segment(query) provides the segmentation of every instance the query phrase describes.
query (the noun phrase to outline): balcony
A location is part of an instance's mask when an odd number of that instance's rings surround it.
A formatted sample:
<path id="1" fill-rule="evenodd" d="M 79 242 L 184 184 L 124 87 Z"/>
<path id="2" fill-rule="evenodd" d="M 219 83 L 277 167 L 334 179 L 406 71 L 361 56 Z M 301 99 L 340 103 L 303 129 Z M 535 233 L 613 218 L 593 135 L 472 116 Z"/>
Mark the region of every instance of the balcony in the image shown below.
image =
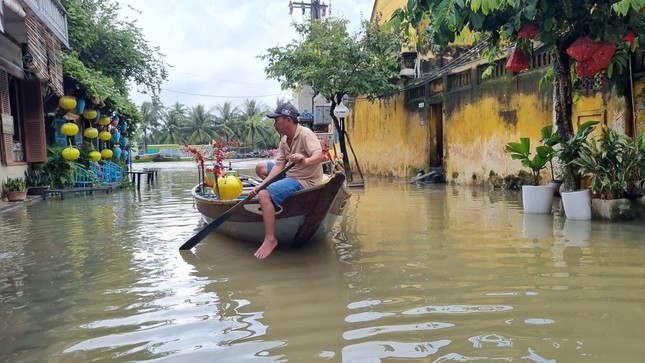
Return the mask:
<path id="1" fill-rule="evenodd" d="M 40 20 L 47 26 L 56 37 L 65 47 L 69 47 L 68 32 L 66 15 L 66 11 L 59 0 L 23 0 Z"/>

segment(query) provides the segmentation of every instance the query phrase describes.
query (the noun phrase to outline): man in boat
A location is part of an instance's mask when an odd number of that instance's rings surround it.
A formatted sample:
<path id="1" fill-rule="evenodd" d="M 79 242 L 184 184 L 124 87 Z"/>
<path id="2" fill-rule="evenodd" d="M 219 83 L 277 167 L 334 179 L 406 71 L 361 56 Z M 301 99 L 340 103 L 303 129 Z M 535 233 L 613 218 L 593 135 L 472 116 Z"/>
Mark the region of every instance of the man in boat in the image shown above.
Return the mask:
<path id="1" fill-rule="evenodd" d="M 265 233 L 264 241 L 255 254 L 256 258 L 263 259 L 269 256 L 278 243 L 275 234 L 275 207 L 279 205 L 291 194 L 300 190 L 317 185 L 322 182 L 323 174 L 321 164 L 323 160 L 322 148 L 318 139 L 312 130 L 298 124 L 299 112 L 291 103 L 282 103 L 276 108 L 275 112 L 269 113 L 267 117 L 274 119 L 274 127 L 281 137 L 278 154 L 275 163 L 267 163 L 265 181 L 276 175 L 286 166 L 287 162 L 295 164 L 282 179 L 274 182 L 266 188 L 257 193 L 258 185 L 250 191 L 250 195 L 257 195 L 262 211 Z"/>

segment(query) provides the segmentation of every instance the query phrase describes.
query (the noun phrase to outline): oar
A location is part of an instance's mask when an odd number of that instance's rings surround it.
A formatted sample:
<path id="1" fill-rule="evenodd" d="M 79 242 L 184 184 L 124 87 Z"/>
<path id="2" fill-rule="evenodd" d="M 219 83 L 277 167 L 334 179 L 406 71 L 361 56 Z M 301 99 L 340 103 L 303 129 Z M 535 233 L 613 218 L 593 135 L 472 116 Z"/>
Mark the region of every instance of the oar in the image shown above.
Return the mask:
<path id="1" fill-rule="evenodd" d="M 250 195 L 229 209 L 216 219 L 211 222 L 199 232 L 183 244 L 180 248 L 180 250 L 190 250 L 199 243 L 210 233 L 226 221 L 233 213 L 253 199 Z M 288 170 L 292 168 L 295 164 L 292 163 L 288 165 L 277 174 L 265 182 L 256 189 L 258 193 L 269 185 L 281 178 Z"/>

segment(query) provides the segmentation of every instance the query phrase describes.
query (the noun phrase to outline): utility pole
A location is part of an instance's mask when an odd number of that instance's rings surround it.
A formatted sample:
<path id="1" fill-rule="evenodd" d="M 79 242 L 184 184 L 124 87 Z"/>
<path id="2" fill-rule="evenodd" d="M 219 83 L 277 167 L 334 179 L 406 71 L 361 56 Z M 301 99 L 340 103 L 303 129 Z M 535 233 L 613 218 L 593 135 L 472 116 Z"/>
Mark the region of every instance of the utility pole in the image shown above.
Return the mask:
<path id="1" fill-rule="evenodd" d="M 289 3 L 289 13 L 292 14 L 293 8 L 302 9 L 302 14 L 305 14 L 306 9 L 310 9 L 311 19 L 315 19 L 320 20 L 321 18 L 326 16 L 328 6 L 323 2 L 321 5 L 320 0 L 311 0 L 311 3 L 305 3 L 304 1 L 300 2 L 293 2 L 290 0 Z"/>

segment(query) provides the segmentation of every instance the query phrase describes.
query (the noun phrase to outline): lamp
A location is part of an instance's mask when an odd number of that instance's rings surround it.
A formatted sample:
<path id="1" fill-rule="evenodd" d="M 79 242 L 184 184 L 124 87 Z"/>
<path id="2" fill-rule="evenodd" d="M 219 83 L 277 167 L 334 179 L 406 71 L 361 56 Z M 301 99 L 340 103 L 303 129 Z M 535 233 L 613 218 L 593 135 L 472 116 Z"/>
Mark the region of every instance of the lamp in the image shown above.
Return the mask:
<path id="1" fill-rule="evenodd" d="M 346 118 L 349 114 L 349 109 L 344 105 L 342 101 L 334 108 L 333 114 L 338 118 Z"/>

